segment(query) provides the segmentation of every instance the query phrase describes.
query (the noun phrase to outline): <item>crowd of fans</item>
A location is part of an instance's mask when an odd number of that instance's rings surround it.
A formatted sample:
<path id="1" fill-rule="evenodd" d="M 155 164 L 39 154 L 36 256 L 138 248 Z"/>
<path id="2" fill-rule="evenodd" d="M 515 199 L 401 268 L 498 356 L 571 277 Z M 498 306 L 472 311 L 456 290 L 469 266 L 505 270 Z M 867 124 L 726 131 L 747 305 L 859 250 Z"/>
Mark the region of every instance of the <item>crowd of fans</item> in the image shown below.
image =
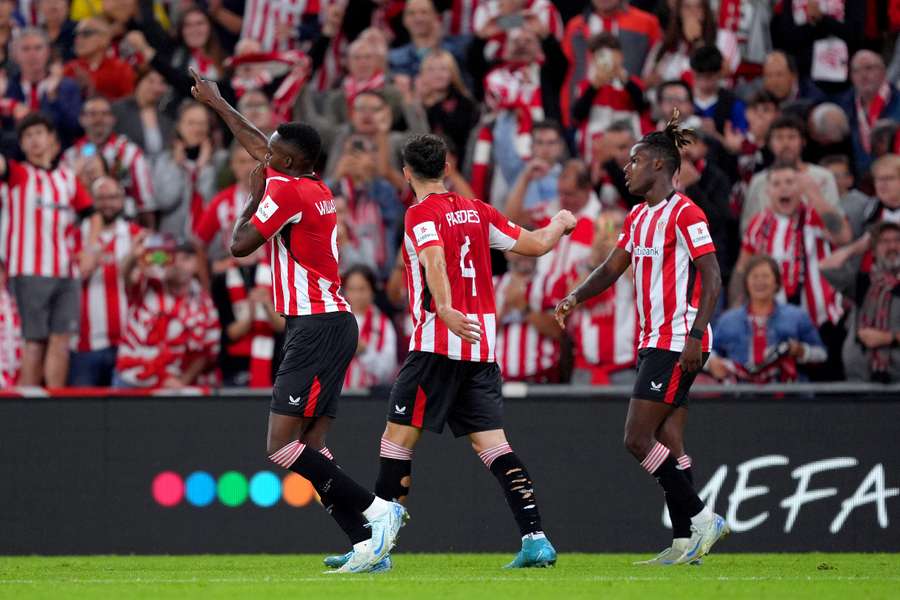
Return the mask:
<path id="1" fill-rule="evenodd" d="M 554 304 L 607 256 L 636 197 L 626 190 L 623 169 L 634 141 L 665 123 L 675 108 L 700 137 L 686 148 L 676 187 L 695 201 L 708 217 L 725 283 L 706 375 L 723 383 L 828 380 L 900 381 L 900 80 L 900 0 L 196 0 L 0 0 L 0 385 L 176 387 L 191 385 L 270 386 L 285 319 L 274 311 L 266 251 L 236 260 L 228 250 L 231 228 L 248 194 L 248 175 L 256 164 L 206 108 L 192 99 L 190 69 L 211 80 L 264 133 L 293 118 L 314 124 L 325 142 L 319 173 L 337 198 L 343 290 L 360 325 L 359 350 L 346 378 L 348 388 L 391 383 L 410 331 L 404 275 L 398 261 L 404 211 L 413 198 L 400 170 L 399 149 L 410 134 L 430 131 L 445 136 L 451 149 L 448 189 L 490 202 L 523 227 L 538 227 L 559 208 L 574 212 L 579 226 L 549 254 L 539 259 L 495 255 L 499 362 L 507 381 L 630 383 L 635 361 L 636 311 L 629 277 L 580 308 L 562 331 L 552 318 Z"/>

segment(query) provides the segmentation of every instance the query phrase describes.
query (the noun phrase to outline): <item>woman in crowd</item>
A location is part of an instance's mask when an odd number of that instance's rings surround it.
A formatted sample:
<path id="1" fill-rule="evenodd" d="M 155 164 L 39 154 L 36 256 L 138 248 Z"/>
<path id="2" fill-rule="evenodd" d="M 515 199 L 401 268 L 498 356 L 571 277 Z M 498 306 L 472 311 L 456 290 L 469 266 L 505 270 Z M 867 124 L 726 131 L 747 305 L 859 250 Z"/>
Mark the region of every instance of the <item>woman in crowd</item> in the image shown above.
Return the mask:
<path id="1" fill-rule="evenodd" d="M 808 313 L 801 307 L 775 301 L 781 286 L 781 270 L 775 260 L 768 255 L 758 254 L 749 259 L 743 275 L 743 285 L 748 302 L 722 314 L 714 327 L 713 352 L 707 364 L 708 371 L 719 381 L 742 381 L 758 383 L 788 382 L 806 378 L 798 369 L 798 365 L 822 362 L 827 359 L 825 347 Z"/>
<path id="2" fill-rule="evenodd" d="M 433 133 L 445 136 L 451 140 L 458 152 L 465 153 L 470 134 L 479 119 L 479 108 L 464 84 L 456 61 L 448 51 L 442 49 L 431 52 L 423 59 L 420 72 L 415 81 L 414 94 L 425 108 L 430 128 Z"/>
<path id="3" fill-rule="evenodd" d="M 173 140 L 168 149 L 162 152 L 153 162 L 152 177 L 154 184 L 154 197 L 158 214 L 159 231 L 177 236 L 182 236 L 193 230 L 193 224 L 198 222 L 204 207 L 215 194 L 217 173 L 227 158 L 223 150 L 215 148 L 211 139 L 211 125 L 209 112 L 203 105 L 192 100 L 185 100 L 179 108 Z"/>
<path id="4" fill-rule="evenodd" d="M 207 14 L 198 7 L 191 7 L 181 14 L 177 30 L 176 47 L 171 59 L 171 63 L 174 69 L 185 71 L 192 67 L 199 75 L 205 78 L 218 81 L 222 78 L 224 71 L 222 66 L 223 54 L 217 35 Z"/>
<path id="5" fill-rule="evenodd" d="M 115 132 L 124 135 L 142 148 L 147 159 L 151 161 L 169 145 L 173 134 L 174 126 L 172 119 L 161 107 L 161 103 L 169 88 L 162 76 L 156 70 L 144 69 L 139 71 L 134 94 L 113 104 L 113 112 L 116 118 Z"/>
<path id="6" fill-rule="evenodd" d="M 374 304 L 375 293 L 377 284 L 374 272 L 366 266 L 357 265 L 348 269 L 342 276 L 344 292 L 359 326 L 359 338 L 356 354 L 347 371 L 344 383 L 344 388 L 355 389 L 390 383 L 397 367 L 397 334 L 389 318 L 380 311 Z"/>

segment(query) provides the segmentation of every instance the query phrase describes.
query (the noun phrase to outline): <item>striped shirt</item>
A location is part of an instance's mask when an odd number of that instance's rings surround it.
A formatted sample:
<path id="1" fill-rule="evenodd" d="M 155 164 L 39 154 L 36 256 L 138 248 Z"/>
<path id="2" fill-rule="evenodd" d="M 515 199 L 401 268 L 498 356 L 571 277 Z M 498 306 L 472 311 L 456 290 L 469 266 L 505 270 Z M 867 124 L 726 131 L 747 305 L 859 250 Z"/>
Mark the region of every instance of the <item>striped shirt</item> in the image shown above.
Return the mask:
<path id="1" fill-rule="evenodd" d="M 76 221 L 77 213 L 84 211 L 92 206 L 92 200 L 71 169 L 61 166 L 48 170 L 7 159 L 6 183 L 0 182 L 0 259 L 6 263 L 9 276 L 26 275 L 52 277 L 73 277 L 72 257 L 67 238 Z"/>
<path id="2" fill-rule="evenodd" d="M 696 274 L 692 261 L 715 250 L 705 215 L 687 196 L 674 191 L 670 196 L 652 207 L 645 202 L 636 205 L 627 216 L 617 246 L 630 254 L 639 326 L 639 349 L 654 348 L 680 352 L 692 327 L 698 311 L 702 285 Z M 712 334 L 708 324 L 701 343 L 702 351 L 709 352 Z"/>
<path id="3" fill-rule="evenodd" d="M 153 192 L 148 163 L 141 148 L 123 135 L 113 133 L 97 150 L 101 153 L 109 168 L 110 175 L 122 183 L 130 200 L 126 205 L 126 212 L 132 215 L 144 211 L 153 209 Z M 92 143 L 84 136 L 63 153 L 62 161 L 72 169 L 82 156 L 85 146 Z"/>
<path id="4" fill-rule="evenodd" d="M 276 311 L 287 316 L 309 315 L 350 310 L 350 306 L 340 293 L 341 282 L 338 269 L 339 257 L 337 242 L 337 219 L 335 203 L 330 190 L 319 179 L 312 177 L 291 177 L 267 167 L 266 189 L 257 210 L 250 222 L 272 245 L 271 252 L 274 306 Z"/>
<path id="5" fill-rule="evenodd" d="M 264 52 L 275 50 L 291 50 L 300 49 L 300 40 L 293 35 L 280 40 L 277 31 L 278 26 L 290 26 L 294 32 L 304 17 L 318 15 L 328 0 L 247 0 L 244 11 L 241 34 L 241 39 L 253 39 L 259 41 Z"/>
<path id="6" fill-rule="evenodd" d="M 505 381 L 524 381 L 547 373 L 559 362 L 560 346 L 557 340 L 543 335 L 531 324 L 526 321 L 523 315 L 516 313 L 505 318 L 498 327 L 496 356 Z M 495 288 L 498 306 L 503 302 L 506 288 L 510 285 L 513 277 L 509 272 L 498 278 Z M 526 288 L 526 298 L 529 293 Z"/>
<path id="7" fill-rule="evenodd" d="M 380 384 L 387 384 L 395 374 L 397 365 L 397 333 L 391 320 L 374 306 L 370 306 L 363 315 L 355 315 L 359 331 L 359 343 L 365 345 L 365 349 L 353 358 L 347 370 L 344 381 L 344 387 L 348 389 L 365 388 Z"/>

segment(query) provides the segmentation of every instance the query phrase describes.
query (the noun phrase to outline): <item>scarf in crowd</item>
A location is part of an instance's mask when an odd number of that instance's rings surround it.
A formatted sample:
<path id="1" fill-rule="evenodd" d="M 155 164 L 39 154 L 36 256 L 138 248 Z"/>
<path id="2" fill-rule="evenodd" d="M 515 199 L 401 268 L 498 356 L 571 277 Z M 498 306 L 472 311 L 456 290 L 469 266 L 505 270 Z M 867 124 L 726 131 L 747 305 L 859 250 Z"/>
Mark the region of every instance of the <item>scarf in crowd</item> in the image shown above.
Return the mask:
<path id="1" fill-rule="evenodd" d="M 374 254 L 371 258 L 380 269 L 384 265 L 387 257 L 384 226 L 380 207 L 374 199 L 370 198 L 365 188 L 357 186 L 350 177 L 343 177 L 339 183 L 341 196 L 346 200 L 347 208 L 347 225 L 346 230 L 351 242 L 355 245 L 363 238 L 367 238 L 371 241 Z"/>
<path id="2" fill-rule="evenodd" d="M 517 153 L 523 162 L 529 160 L 531 153 L 531 131 L 534 122 L 543 119 L 544 113 L 542 102 L 540 83 L 540 64 L 507 63 L 490 72 L 485 79 L 485 101 L 491 113 L 495 116 L 503 112 L 510 112 L 516 117 L 517 133 L 514 142 Z M 489 119 L 478 131 L 472 169 L 472 184 L 476 197 L 485 201 L 489 200 L 491 173 L 490 169 L 493 146 L 495 119 Z"/>
<path id="3" fill-rule="evenodd" d="M 871 284 L 859 309 L 857 329 L 872 328 L 884 331 L 891 331 L 890 315 L 891 305 L 894 296 L 893 292 L 900 282 L 900 278 L 896 273 L 877 268 L 870 273 Z M 871 372 L 876 373 L 883 373 L 887 371 L 890 365 L 891 346 L 867 349 Z"/>
<path id="4" fill-rule="evenodd" d="M 190 49 L 191 57 L 189 63 L 202 78 L 208 79 L 216 81 L 220 78 L 221 74 L 214 61 L 200 48 Z"/>
<path id="5" fill-rule="evenodd" d="M 22 356 L 22 342 L 20 332 L 20 318 L 12 295 L 4 288 L 0 288 L 0 387 L 10 387 L 15 385 L 17 379 Z"/>
<path id="6" fill-rule="evenodd" d="M 257 53 L 249 53 L 226 60 L 226 66 L 237 66 L 245 64 L 276 62 L 287 65 L 289 69 L 281 83 L 272 96 L 272 107 L 278 124 L 290 121 L 296 100 L 302 90 L 310 75 L 311 61 L 305 54 L 299 51 L 292 50 Z M 239 100 L 247 91 L 261 89 L 278 79 L 267 70 L 248 77 L 233 77 L 231 81 L 236 96 Z"/>
<path id="7" fill-rule="evenodd" d="M 343 81 L 342 85 L 348 108 L 352 106 L 354 100 L 357 95 L 365 91 L 374 91 L 381 90 L 385 84 L 385 77 L 383 71 L 378 71 L 371 77 L 361 81 L 348 76 Z"/>
<path id="8" fill-rule="evenodd" d="M 250 332 L 232 344 L 227 351 L 234 356 L 250 356 L 249 388 L 268 387 L 272 385 L 271 372 L 275 346 L 274 333 L 268 318 L 268 314 L 263 306 L 256 304 L 254 308 Z M 249 309 L 248 291 L 240 270 L 237 266 L 231 266 L 226 272 L 226 284 L 235 320 L 241 320 Z M 254 268 L 254 287 L 262 287 L 271 290 L 271 269 L 267 262 L 260 262 Z"/>
<path id="9" fill-rule="evenodd" d="M 188 177 L 189 186 L 188 190 L 190 199 L 189 210 L 189 222 L 186 226 L 186 231 L 192 232 L 201 221 L 205 208 L 205 202 L 201 193 L 199 192 L 198 181 L 201 169 L 197 165 L 195 161 L 187 160 L 184 164 L 184 168 Z"/>
<path id="10" fill-rule="evenodd" d="M 883 82 L 876 95 L 871 100 L 867 111 L 863 108 L 861 100 L 858 93 L 855 99 L 860 141 L 866 153 L 871 153 L 871 132 L 874 125 L 887 103 L 890 92 L 890 87 L 887 81 Z"/>

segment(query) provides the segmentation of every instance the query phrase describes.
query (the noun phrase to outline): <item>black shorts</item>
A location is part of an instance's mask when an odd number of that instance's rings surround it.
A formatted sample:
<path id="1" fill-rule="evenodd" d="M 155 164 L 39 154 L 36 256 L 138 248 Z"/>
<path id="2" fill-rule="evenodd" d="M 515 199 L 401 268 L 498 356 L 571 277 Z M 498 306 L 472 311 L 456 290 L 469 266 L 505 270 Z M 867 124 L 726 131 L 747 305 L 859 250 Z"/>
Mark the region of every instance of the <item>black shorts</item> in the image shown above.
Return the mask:
<path id="1" fill-rule="evenodd" d="M 330 313 L 286 318 L 286 326 L 282 360 L 276 374 L 270 408 L 271 412 L 283 415 L 301 417 L 336 416 L 338 399 L 340 395 L 346 371 L 357 350 L 358 328 L 355 317 L 349 312 Z"/>
<path id="2" fill-rule="evenodd" d="M 502 394 L 502 380 L 499 367 L 496 363 L 453 360 L 445 356 L 428 352 L 414 351 L 409 353 L 401 368 L 390 394 L 387 421 L 441 433 L 446 422 L 456 438 L 472 433 L 502 428 L 503 399 Z"/>
<path id="3" fill-rule="evenodd" d="M 637 365 L 637 378 L 633 388 L 632 398 L 657 401 L 680 407 L 687 405 L 689 391 L 698 373 L 687 374 L 682 371 L 679 364 L 680 352 L 650 348 L 644 348 L 639 351 Z M 704 365 L 710 353 L 703 353 L 702 359 Z"/>

